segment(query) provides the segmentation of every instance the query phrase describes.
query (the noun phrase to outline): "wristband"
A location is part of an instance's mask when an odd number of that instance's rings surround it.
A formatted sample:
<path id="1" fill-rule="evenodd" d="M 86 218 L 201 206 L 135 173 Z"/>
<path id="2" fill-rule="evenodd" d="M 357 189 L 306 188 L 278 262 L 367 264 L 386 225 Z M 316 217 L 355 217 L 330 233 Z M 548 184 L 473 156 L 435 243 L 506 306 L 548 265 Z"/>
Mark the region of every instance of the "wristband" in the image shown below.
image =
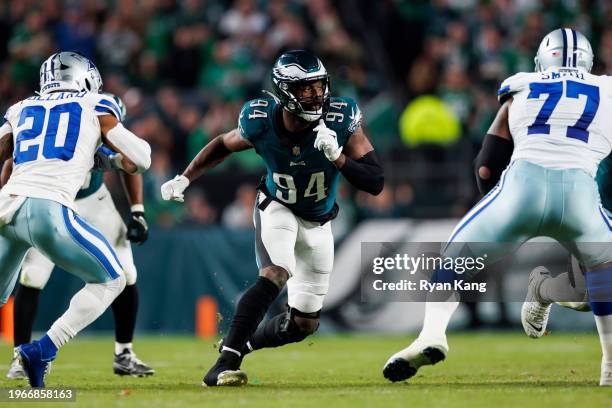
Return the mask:
<path id="1" fill-rule="evenodd" d="M 145 212 L 144 205 L 145 204 L 133 204 L 132 206 L 131 204 L 130 210 L 133 214 L 135 212 L 139 212 L 144 213 Z"/>

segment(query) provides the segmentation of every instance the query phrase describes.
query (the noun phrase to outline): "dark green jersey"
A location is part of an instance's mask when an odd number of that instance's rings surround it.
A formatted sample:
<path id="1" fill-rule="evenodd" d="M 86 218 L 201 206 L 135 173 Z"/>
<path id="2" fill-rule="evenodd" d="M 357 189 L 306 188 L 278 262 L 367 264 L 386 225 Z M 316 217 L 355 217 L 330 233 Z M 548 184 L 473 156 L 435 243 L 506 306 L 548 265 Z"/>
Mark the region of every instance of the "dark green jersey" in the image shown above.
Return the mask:
<path id="1" fill-rule="evenodd" d="M 267 170 L 265 186 L 270 197 L 285 205 L 296 215 L 307 220 L 320 221 L 329 219 L 334 210 L 339 171 L 332 162 L 328 161 L 323 152 L 314 148 L 316 133 L 311 130 L 319 123 L 315 121 L 311 127 L 299 134 L 292 134 L 286 131 L 282 123 L 282 107 L 273 98 L 263 98 L 249 101 L 242 108 L 239 120 L 239 128 L 241 136 L 253 144 L 256 151 L 263 159 Z M 355 101 L 344 97 L 331 97 L 329 110 L 323 116 L 326 126 L 336 132 L 339 146 L 344 146 L 352 134 L 359 128 L 361 121 L 361 113 Z"/>
<path id="2" fill-rule="evenodd" d="M 608 155 L 608 157 L 601 161 L 597 172 L 596 179 L 599 189 L 600 196 L 603 207 L 607 210 L 612 212 L 612 157 Z"/>
<path id="3" fill-rule="evenodd" d="M 96 192 L 100 188 L 104 181 L 103 174 L 105 174 L 101 171 L 97 171 L 93 170 L 88 177 L 89 179 L 89 183 L 85 182 L 85 183 L 78 192 L 76 196 L 76 200 L 81 199 L 89 196 Z"/>

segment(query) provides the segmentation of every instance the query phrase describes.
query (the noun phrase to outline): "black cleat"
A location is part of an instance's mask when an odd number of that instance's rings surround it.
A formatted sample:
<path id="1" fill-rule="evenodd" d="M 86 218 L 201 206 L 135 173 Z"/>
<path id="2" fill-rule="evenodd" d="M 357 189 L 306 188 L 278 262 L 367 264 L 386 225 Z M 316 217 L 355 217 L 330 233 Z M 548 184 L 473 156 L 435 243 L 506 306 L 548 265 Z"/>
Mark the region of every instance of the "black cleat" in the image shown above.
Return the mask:
<path id="1" fill-rule="evenodd" d="M 113 368 L 114 374 L 121 376 L 130 375 L 128 376 L 142 377 L 154 375 L 155 370 L 137 358 L 136 354 L 132 351 L 128 349 L 124 349 L 122 353 L 114 355 Z"/>
<path id="2" fill-rule="evenodd" d="M 402 358 L 395 358 L 386 364 L 383 370 L 383 374 L 385 378 L 393 382 L 404 381 L 414 376 L 422 365 L 433 365 L 445 359 L 445 354 L 439 349 L 432 347 L 427 347 L 420 353 L 409 361 Z"/>
<path id="3" fill-rule="evenodd" d="M 247 375 L 239 369 L 242 357 L 232 352 L 227 351 L 223 352 L 214 365 L 205 376 L 202 383 L 203 386 L 239 386 L 246 385 L 248 381 Z"/>

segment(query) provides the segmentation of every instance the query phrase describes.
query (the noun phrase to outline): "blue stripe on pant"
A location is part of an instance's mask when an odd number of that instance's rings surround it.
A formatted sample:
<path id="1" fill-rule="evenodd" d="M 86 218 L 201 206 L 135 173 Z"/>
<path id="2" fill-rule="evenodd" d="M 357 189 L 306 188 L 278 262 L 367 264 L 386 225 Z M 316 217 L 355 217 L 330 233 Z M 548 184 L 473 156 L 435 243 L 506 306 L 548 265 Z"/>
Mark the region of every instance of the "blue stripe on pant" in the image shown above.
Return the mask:
<path id="1" fill-rule="evenodd" d="M 112 279 L 119 278 L 120 272 L 113 267 L 112 262 L 95 243 L 89 240 L 81 234 L 77 230 L 72 224 L 68 212 L 69 211 L 66 207 L 62 206 L 62 211 L 66 228 L 77 242 L 97 259 L 103 266 Z M 75 220 L 81 227 L 101 241 L 112 255 L 117 264 L 121 267 L 114 250 L 103 236 L 81 220 L 75 215 Z"/>
<path id="2" fill-rule="evenodd" d="M 464 219 L 456 228 L 445 247 L 445 249 L 451 244 L 456 236 L 474 219 L 497 198 L 501 192 L 503 188 L 505 182 L 505 178 L 508 171 L 512 165 L 503 172 L 500 180 L 496 186 L 478 203 L 470 210 L 471 214 L 469 212 Z"/>
<path id="3" fill-rule="evenodd" d="M 116 254 L 114 249 L 103 235 L 98 231 L 91 226 L 78 215 L 73 212 L 74 217 L 78 224 L 91 234 L 96 237 L 104 243 L 111 253 L 114 259 L 121 268 L 122 266 Z"/>

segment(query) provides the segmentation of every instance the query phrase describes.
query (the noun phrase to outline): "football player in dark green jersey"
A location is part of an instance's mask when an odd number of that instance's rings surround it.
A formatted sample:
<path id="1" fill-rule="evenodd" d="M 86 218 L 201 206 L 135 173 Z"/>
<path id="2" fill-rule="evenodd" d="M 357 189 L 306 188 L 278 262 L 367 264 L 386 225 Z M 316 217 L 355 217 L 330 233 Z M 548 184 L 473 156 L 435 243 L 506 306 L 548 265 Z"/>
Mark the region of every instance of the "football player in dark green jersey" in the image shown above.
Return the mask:
<path id="1" fill-rule="evenodd" d="M 261 183 L 254 213 L 256 232 L 256 256 L 259 269 L 259 278 L 240 299 L 229 330 L 220 349 L 220 357 L 204 378 L 203 384 L 209 386 L 246 384 L 246 374 L 240 370 L 242 359 L 247 352 L 266 347 L 275 347 L 302 340 L 317 330 L 324 297 L 328 290 L 329 278 L 333 265 L 334 244 L 329 221 L 337 215 L 338 207 L 335 201 L 337 184 L 341 174 L 357 188 L 372 194 L 381 193 L 384 183 L 383 171 L 372 146 L 361 126 L 361 111 L 351 98 L 331 97 L 329 77 L 321 61 L 308 51 L 296 50 L 280 55 L 272 70 L 273 91 L 269 96 L 247 102 L 242 108 L 237 128 L 214 139 L 203 148 L 183 173 L 162 185 L 162 198 L 182 201 L 184 191 L 192 181 L 234 152 L 254 148 L 264 161 L 267 171 L 265 181 Z M 269 307 L 286 283 L 288 288 L 288 310 L 258 327 Z"/>

